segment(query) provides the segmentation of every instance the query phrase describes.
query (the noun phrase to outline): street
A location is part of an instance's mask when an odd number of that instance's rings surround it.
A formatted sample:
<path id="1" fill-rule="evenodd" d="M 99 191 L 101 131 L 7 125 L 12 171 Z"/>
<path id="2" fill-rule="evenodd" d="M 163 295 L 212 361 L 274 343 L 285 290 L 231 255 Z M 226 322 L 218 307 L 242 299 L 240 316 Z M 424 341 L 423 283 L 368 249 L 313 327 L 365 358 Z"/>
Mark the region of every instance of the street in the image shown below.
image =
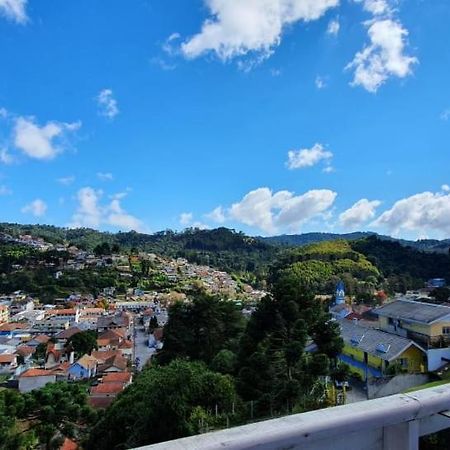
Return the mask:
<path id="1" fill-rule="evenodd" d="M 144 334 L 144 329 L 142 325 L 135 325 L 135 360 L 139 358 L 139 363 L 137 369 L 142 370 L 146 363 L 157 350 L 148 347 L 148 335 Z"/>

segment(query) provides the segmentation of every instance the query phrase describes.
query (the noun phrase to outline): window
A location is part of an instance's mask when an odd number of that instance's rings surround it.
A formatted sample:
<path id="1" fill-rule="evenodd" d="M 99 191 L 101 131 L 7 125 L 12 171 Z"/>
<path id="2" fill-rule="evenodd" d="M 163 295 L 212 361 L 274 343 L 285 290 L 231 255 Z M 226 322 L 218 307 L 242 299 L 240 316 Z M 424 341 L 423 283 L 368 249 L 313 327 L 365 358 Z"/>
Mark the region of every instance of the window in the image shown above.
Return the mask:
<path id="1" fill-rule="evenodd" d="M 443 327 L 442 330 L 442 334 L 449 335 L 450 333 L 450 327 Z"/>
<path id="2" fill-rule="evenodd" d="M 398 360 L 398 364 L 399 363 L 401 367 L 408 368 L 408 359 L 406 358 L 399 358 Z"/>

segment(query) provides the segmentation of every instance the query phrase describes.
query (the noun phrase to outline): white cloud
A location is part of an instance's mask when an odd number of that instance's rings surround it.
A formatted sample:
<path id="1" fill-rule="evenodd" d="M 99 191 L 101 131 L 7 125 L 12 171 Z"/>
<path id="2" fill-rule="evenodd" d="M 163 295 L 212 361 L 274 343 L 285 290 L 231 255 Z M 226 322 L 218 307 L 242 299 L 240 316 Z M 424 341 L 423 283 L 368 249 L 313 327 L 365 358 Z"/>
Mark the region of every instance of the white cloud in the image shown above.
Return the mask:
<path id="1" fill-rule="evenodd" d="M 122 207 L 120 201 L 121 197 L 114 196 L 110 203 L 103 205 L 100 202 L 103 195 L 102 191 L 97 191 L 90 187 L 86 187 L 79 190 L 77 194 L 78 207 L 69 226 L 74 228 L 83 227 L 99 228 L 104 225 L 126 230 L 144 231 L 145 228 L 141 220 L 132 215 L 128 214 Z"/>
<path id="2" fill-rule="evenodd" d="M 47 210 L 47 205 L 44 201 L 40 199 L 37 199 L 24 206 L 21 210 L 21 212 L 27 214 L 31 214 L 36 217 L 40 217 L 44 216 Z"/>
<path id="3" fill-rule="evenodd" d="M 448 121 L 450 118 L 450 108 L 447 108 L 441 113 L 440 118 L 441 120 Z"/>
<path id="4" fill-rule="evenodd" d="M 9 152 L 7 148 L 6 147 L 4 148 L 0 148 L 0 162 L 4 164 L 11 164 L 14 162 L 14 158 L 12 156 Z"/>
<path id="5" fill-rule="evenodd" d="M 66 177 L 62 177 L 57 179 L 57 182 L 65 186 L 68 186 L 72 184 L 75 180 L 75 176 L 68 176 Z"/>
<path id="6" fill-rule="evenodd" d="M 340 25 L 339 18 L 338 20 L 337 18 L 330 21 L 327 28 L 327 34 L 334 36 L 337 36 L 339 33 L 340 29 Z"/>
<path id="7" fill-rule="evenodd" d="M 47 160 L 53 159 L 56 155 L 64 151 L 66 146 L 65 140 L 67 132 L 71 132 L 75 131 L 81 127 L 81 122 L 67 123 L 61 123 L 52 121 L 41 127 L 35 123 L 35 118 L 18 117 L 15 122 L 14 133 L 14 143 L 15 147 L 25 153 L 28 157 L 36 159 Z"/>
<path id="8" fill-rule="evenodd" d="M 335 7 L 339 4 L 339 0 L 204 0 L 210 12 L 210 17 L 203 23 L 201 31 L 186 41 L 181 45 L 181 51 L 186 58 L 195 58 L 212 51 L 221 59 L 225 61 L 236 57 L 243 56 L 251 52 L 255 52 L 266 57 L 270 55 L 275 47 L 280 44 L 283 32 L 286 27 L 299 21 L 312 21 L 321 17 L 331 8 Z"/>
<path id="9" fill-rule="evenodd" d="M 0 15 L 2 15 L 8 19 L 16 22 L 21 24 L 25 24 L 28 20 L 26 12 L 27 0 L 0 0 Z"/>
<path id="10" fill-rule="evenodd" d="M 0 186 L 0 196 L 7 196 L 12 194 L 11 188 L 10 190 L 7 186 L 1 185 Z"/>
<path id="11" fill-rule="evenodd" d="M 352 62 L 347 65 L 347 69 L 355 69 L 354 78 L 352 82 L 354 86 L 358 85 L 363 87 L 368 91 L 373 93 L 392 76 L 400 78 L 404 78 L 412 73 L 412 68 L 419 60 L 415 57 L 404 54 L 408 32 L 399 22 L 391 19 L 377 19 L 368 23 L 368 33 L 370 40 L 370 44 L 361 51 L 356 54 Z"/>
<path id="12" fill-rule="evenodd" d="M 112 181 L 114 178 L 112 173 L 106 172 L 97 172 L 97 178 L 102 181 Z"/>
<path id="13" fill-rule="evenodd" d="M 327 211 L 333 204 L 337 194 L 329 190 L 315 190 L 309 191 L 302 195 L 296 196 L 291 192 L 287 191 L 281 191 L 274 193 L 268 188 L 264 187 L 251 191 L 239 202 L 232 205 L 229 211 L 230 218 L 247 225 L 258 228 L 267 233 L 272 234 L 281 228 L 295 231 L 305 222 Z"/>
<path id="14" fill-rule="evenodd" d="M 197 221 L 192 224 L 192 228 L 196 228 L 201 230 L 205 230 L 210 229 L 210 226 L 201 222 Z"/>
<path id="15" fill-rule="evenodd" d="M 319 89 L 323 89 L 327 87 L 327 83 L 325 78 L 321 76 L 317 76 L 315 79 L 315 84 L 318 90 Z"/>
<path id="16" fill-rule="evenodd" d="M 8 117 L 9 114 L 7 110 L 3 107 L 1 107 L 0 110 L 0 118 L 4 119 Z"/>
<path id="17" fill-rule="evenodd" d="M 392 12 L 389 2 L 389 0 L 355 0 L 355 2 L 363 4 L 363 8 L 367 11 L 376 16 L 379 15 L 388 14 Z"/>
<path id="18" fill-rule="evenodd" d="M 190 224 L 192 222 L 193 218 L 193 214 L 191 213 L 182 213 L 179 220 L 181 225 L 186 226 Z"/>
<path id="19" fill-rule="evenodd" d="M 113 119 L 119 114 L 119 110 L 117 102 L 113 95 L 113 91 L 110 89 L 103 89 L 96 98 L 99 110 L 99 114 L 109 119 Z"/>
<path id="20" fill-rule="evenodd" d="M 162 47 L 163 51 L 169 55 L 170 56 L 174 56 L 178 54 L 179 53 L 179 49 L 177 47 L 175 43 L 182 37 L 179 33 L 172 33 L 166 40 L 163 44 Z"/>
<path id="21" fill-rule="evenodd" d="M 329 161 L 333 158 L 333 153 L 325 149 L 322 144 L 317 143 L 310 149 L 301 149 L 297 151 L 292 150 L 288 152 L 288 156 L 287 167 L 292 170 L 297 169 L 308 167 L 312 167 L 322 161 Z"/>
<path id="22" fill-rule="evenodd" d="M 221 205 L 219 206 L 205 216 L 207 217 L 207 218 L 217 223 L 223 223 L 226 221 L 226 217 L 225 212 Z"/>
<path id="23" fill-rule="evenodd" d="M 441 186 L 441 190 L 445 192 L 450 192 L 450 186 L 448 184 L 444 184 Z"/>
<path id="24" fill-rule="evenodd" d="M 416 231 L 420 233 L 427 233 L 434 231 L 446 236 L 450 236 L 450 194 L 423 192 L 398 201 L 393 206 L 390 210 L 386 211 L 374 221 L 373 225 L 384 227 L 396 234 L 403 230 Z"/>
<path id="25" fill-rule="evenodd" d="M 362 225 L 370 220 L 374 219 L 376 213 L 376 209 L 381 205 L 381 202 L 377 200 L 373 201 L 369 201 L 368 199 L 361 199 L 352 206 L 352 207 L 340 214 L 339 221 L 342 226 L 347 229 L 355 229 Z"/>

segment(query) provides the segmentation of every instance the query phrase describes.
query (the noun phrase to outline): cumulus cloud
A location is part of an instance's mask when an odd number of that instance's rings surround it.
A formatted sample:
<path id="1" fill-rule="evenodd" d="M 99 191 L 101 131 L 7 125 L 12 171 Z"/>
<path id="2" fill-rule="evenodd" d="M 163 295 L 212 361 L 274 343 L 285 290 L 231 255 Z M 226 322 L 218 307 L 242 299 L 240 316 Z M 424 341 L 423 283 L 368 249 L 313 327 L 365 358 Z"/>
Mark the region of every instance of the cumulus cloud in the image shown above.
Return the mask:
<path id="1" fill-rule="evenodd" d="M 353 0 L 358 3 L 362 3 L 364 9 L 370 13 L 374 15 L 381 15 L 391 13 L 392 11 L 389 0 Z"/>
<path id="2" fill-rule="evenodd" d="M 44 216 L 47 210 L 47 205 L 44 201 L 40 199 L 37 199 L 24 206 L 21 210 L 21 212 L 27 214 L 31 214 L 36 217 L 40 217 Z"/>
<path id="3" fill-rule="evenodd" d="M 381 202 L 377 200 L 373 201 L 369 201 L 368 199 L 361 199 L 352 206 L 352 207 L 340 214 L 339 218 L 339 222 L 344 228 L 349 229 L 355 229 L 364 224 L 370 220 L 374 219 L 376 213 L 376 209 L 381 205 Z"/>
<path id="4" fill-rule="evenodd" d="M 61 185 L 68 186 L 72 184 L 75 180 L 75 176 L 68 176 L 66 177 L 62 177 L 57 179 L 57 182 L 61 184 Z"/>
<path id="5" fill-rule="evenodd" d="M 97 172 L 97 178 L 102 181 L 112 181 L 114 178 L 112 173 L 106 172 Z"/>
<path id="6" fill-rule="evenodd" d="M 121 205 L 121 197 L 113 196 L 112 200 L 106 204 L 101 204 L 101 200 L 103 195 L 102 191 L 96 190 L 90 187 L 84 187 L 77 192 L 78 207 L 69 226 L 75 228 L 83 227 L 98 228 L 102 226 L 110 226 L 124 230 L 144 231 L 144 227 L 142 221 L 125 211 Z"/>
<path id="7" fill-rule="evenodd" d="M 210 16 L 205 21 L 200 32 L 181 44 L 181 51 L 186 58 L 195 58 L 212 51 L 221 59 L 225 61 L 236 57 L 243 56 L 251 52 L 266 56 L 270 55 L 274 48 L 280 44 L 283 32 L 286 27 L 300 21 L 306 22 L 316 20 L 322 16 L 330 9 L 338 5 L 340 0 L 205 0 L 206 5 L 210 12 Z"/>
<path id="8" fill-rule="evenodd" d="M 352 83 L 355 86 L 361 86 L 370 92 L 374 93 L 392 76 L 400 78 L 404 78 L 412 73 L 412 68 L 419 60 L 415 57 L 405 55 L 406 39 L 409 33 L 400 22 L 387 18 L 385 19 L 376 19 L 368 24 L 368 32 L 370 43 L 361 51 L 356 54 L 352 62 L 347 65 L 347 69 L 354 69 L 354 77 Z"/>
<path id="9" fill-rule="evenodd" d="M 339 34 L 340 28 L 340 24 L 339 19 L 334 19 L 330 21 L 327 28 L 327 34 L 334 36 L 336 36 Z"/>
<path id="10" fill-rule="evenodd" d="M 15 126 L 13 131 L 14 139 L 14 146 L 30 158 L 42 160 L 48 160 L 52 159 L 58 154 L 63 152 L 67 146 L 66 138 L 68 133 L 78 130 L 81 126 L 81 122 L 67 123 L 63 123 L 51 121 L 42 127 L 38 125 L 33 117 L 26 118 L 24 117 L 18 117 L 15 122 Z"/>
<path id="11" fill-rule="evenodd" d="M 312 190 L 297 196 L 288 191 L 281 191 L 274 193 L 268 188 L 264 187 L 252 191 L 245 195 L 241 201 L 232 205 L 229 211 L 230 218 L 247 225 L 261 229 L 265 233 L 272 234 L 281 228 L 286 228 L 290 230 L 298 230 L 302 224 L 315 217 L 326 212 L 333 204 L 337 195 L 335 192 L 328 190 Z"/>
<path id="12" fill-rule="evenodd" d="M 447 184 L 443 184 L 441 188 L 442 190 L 442 191 L 446 192 L 450 192 L 450 186 Z"/>
<path id="13" fill-rule="evenodd" d="M 293 150 L 288 152 L 288 160 L 286 164 L 289 169 L 299 169 L 313 166 L 317 164 L 322 161 L 328 162 L 329 163 L 333 156 L 333 153 L 325 149 L 322 144 L 316 143 L 312 148 L 308 149 Z"/>
<path id="14" fill-rule="evenodd" d="M 20 24 L 25 24 L 28 20 L 26 12 L 27 0 L 0 0 L 0 16 L 4 16 L 8 19 Z"/>
<path id="15" fill-rule="evenodd" d="M 179 220 L 181 225 L 186 226 L 190 224 L 192 222 L 193 218 L 193 214 L 191 213 L 182 213 L 180 216 Z"/>
<path id="16" fill-rule="evenodd" d="M 219 206 L 205 216 L 214 222 L 221 224 L 225 222 L 226 220 L 226 215 L 224 210 L 222 206 Z"/>
<path id="17" fill-rule="evenodd" d="M 381 226 L 396 234 L 404 230 L 420 232 L 421 234 L 433 231 L 448 237 L 450 234 L 450 194 L 424 192 L 400 200 L 395 203 L 392 208 L 386 211 L 372 223 L 376 226 Z"/>
<path id="18" fill-rule="evenodd" d="M 110 89 L 102 89 L 96 98 L 98 107 L 98 111 L 100 115 L 112 120 L 119 114 L 119 110 L 117 102 L 113 95 L 113 91 Z"/>

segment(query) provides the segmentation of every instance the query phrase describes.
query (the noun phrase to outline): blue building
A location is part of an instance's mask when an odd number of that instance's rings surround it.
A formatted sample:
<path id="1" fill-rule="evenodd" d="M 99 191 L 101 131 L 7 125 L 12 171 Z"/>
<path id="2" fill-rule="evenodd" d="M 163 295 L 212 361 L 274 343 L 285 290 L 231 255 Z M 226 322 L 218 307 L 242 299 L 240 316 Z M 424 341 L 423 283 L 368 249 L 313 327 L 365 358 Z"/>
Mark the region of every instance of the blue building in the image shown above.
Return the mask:
<path id="1" fill-rule="evenodd" d="M 96 374 L 97 365 L 97 361 L 93 356 L 85 355 L 69 367 L 68 371 L 70 379 L 74 380 L 85 379 L 93 378 Z"/>

